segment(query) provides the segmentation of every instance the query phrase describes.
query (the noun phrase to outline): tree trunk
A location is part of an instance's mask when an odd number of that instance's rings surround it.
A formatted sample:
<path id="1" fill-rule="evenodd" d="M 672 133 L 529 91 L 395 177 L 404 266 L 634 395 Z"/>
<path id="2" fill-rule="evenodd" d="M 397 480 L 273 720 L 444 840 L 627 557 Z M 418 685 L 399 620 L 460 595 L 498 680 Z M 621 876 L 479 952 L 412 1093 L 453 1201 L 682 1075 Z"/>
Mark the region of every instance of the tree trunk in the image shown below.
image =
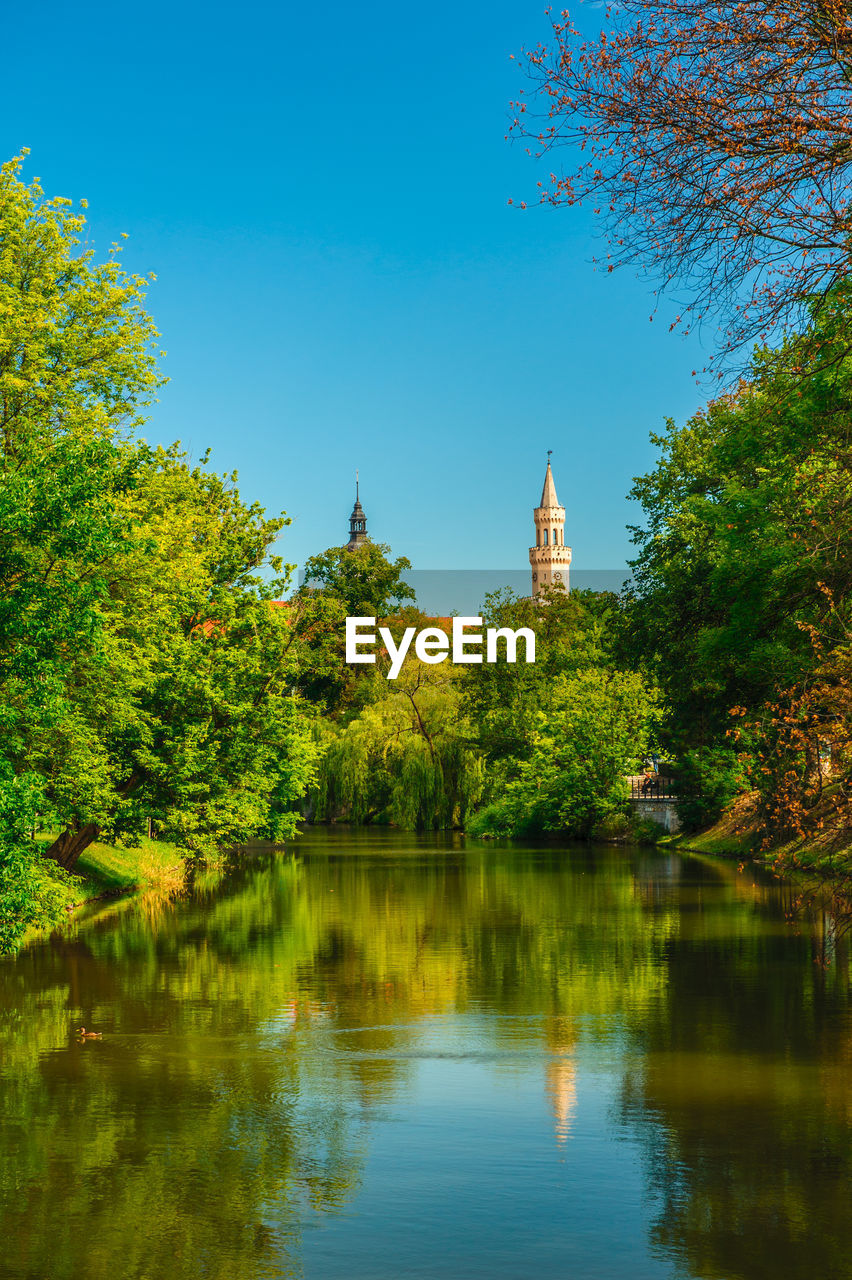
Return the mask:
<path id="1" fill-rule="evenodd" d="M 42 856 L 52 859 L 65 869 L 69 871 L 73 869 L 82 853 L 99 837 L 100 829 L 95 823 L 87 823 L 82 826 L 69 827 L 44 851 Z M 117 789 L 117 794 L 122 798 L 135 790 L 142 780 L 142 775 L 134 772 L 128 780 Z"/>
<path id="2" fill-rule="evenodd" d="M 72 870 L 81 855 L 89 845 L 97 839 L 100 830 L 94 823 L 89 823 L 77 829 L 68 828 L 43 852 L 43 856 L 50 858 L 67 870 Z"/>

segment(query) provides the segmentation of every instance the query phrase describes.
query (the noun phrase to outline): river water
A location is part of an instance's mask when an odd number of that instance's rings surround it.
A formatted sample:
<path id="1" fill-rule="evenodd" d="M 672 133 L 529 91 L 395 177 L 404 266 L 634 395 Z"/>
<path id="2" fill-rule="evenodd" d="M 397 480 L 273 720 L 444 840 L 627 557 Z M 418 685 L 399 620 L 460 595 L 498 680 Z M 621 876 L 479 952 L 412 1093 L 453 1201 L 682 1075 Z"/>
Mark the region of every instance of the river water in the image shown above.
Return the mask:
<path id="1" fill-rule="evenodd" d="M 0 1276 L 5 1280 L 172 1280 L 305 1277 L 309 1280 L 462 1280 L 852 1277 L 852 1004 L 845 946 L 826 959 L 825 919 L 789 924 L 790 888 L 733 863 L 606 847 L 495 847 L 455 838 L 336 830 L 310 832 L 296 843 L 297 857 L 256 851 L 218 883 L 201 883 L 179 902 L 126 902 L 0 964 Z M 81 1043 L 75 1033 L 81 1023 L 104 1037 Z"/>

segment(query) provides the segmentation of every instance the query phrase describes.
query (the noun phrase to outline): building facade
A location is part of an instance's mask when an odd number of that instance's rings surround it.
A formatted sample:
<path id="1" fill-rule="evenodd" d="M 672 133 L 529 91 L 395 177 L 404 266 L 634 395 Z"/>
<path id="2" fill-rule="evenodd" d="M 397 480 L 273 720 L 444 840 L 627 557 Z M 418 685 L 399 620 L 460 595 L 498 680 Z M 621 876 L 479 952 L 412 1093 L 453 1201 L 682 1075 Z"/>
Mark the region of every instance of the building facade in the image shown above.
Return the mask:
<path id="1" fill-rule="evenodd" d="M 532 596 L 538 595 L 545 587 L 563 587 L 567 593 L 569 589 L 569 568 L 571 560 L 571 548 L 564 543 L 565 508 L 558 503 L 549 454 L 540 505 L 534 511 L 536 545 L 528 549 L 532 576 Z"/>

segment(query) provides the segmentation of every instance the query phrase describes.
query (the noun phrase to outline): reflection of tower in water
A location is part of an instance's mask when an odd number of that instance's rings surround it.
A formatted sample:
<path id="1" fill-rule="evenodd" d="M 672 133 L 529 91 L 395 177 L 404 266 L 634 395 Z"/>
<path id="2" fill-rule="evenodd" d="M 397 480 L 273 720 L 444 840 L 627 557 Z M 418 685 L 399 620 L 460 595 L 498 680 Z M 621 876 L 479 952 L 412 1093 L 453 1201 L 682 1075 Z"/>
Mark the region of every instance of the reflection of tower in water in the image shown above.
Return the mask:
<path id="1" fill-rule="evenodd" d="M 577 1036 L 570 1019 L 556 1018 L 549 1023 L 547 1039 L 551 1054 L 545 1070 L 546 1087 L 554 1117 L 557 1146 L 564 1146 L 571 1134 L 572 1122 L 576 1107 L 576 1062 L 572 1052 Z"/>

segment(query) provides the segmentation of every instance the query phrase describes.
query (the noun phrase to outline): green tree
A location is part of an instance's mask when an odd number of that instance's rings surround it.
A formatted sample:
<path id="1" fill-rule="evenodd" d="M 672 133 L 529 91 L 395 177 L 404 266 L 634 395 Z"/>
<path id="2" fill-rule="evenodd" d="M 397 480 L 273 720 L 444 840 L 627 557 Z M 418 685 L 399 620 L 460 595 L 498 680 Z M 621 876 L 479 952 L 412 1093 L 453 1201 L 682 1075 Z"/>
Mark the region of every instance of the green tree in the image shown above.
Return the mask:
<path id="1" fill-rule="evenodd" d="M 559 678 L 606 661 L 618 599 L 608 594 L 583 591 L 567 593 L 561 588 L 547 588 L 535 598 L 520 598 L 510 591 L 491 592 L 486 598 L 483 616 L 484 627 L 532 629 L 536 636 L 536 663 L 520 661 L 510 664 L 501 661 L 471 668 L 461 678 L 465 712 L 475 731 L 477 745 L 491 766 L 523 758 L 539 728 L 538 716 L 549 707 Z"/>
<path id="2" fill-rule="evenodd" d="M 156 331 L 144 308 L 145 280 L 121 271 L 116 250 L 102 266 L 80 244 L 85 219 L 62 200 L 46 200 L 37 184 L 22 184 L 19 158 L 0 168 L 0 722 L 4 726 L 0 778 L 26 779 L 27 813 L 60 830 L 49 855 L 68 869 L 97 834 L 133 837 L 152 816 L 161 830 L 196 852 L 244 838 L 263 827 L 278 835 L 293 824 L 283 811 L 311 780 L 315 751 L 287 669 L 292 633 L 270 602 L 287 581 L 271 546 L 285 522 L 241 501 L 234 480 L 188 464 L 177 449 L 152 449 L 132 436 L 160 380 L 155 365 Z M 34 870 L 35 847 L 15 828 L 6 865 L 16 885 L 32 884 L 35 904 L 40 873 Z M 19 900 L 19 920 L 30 909 Z"/>
<path id="3" fill-rule="evenodd" d="M 627 787 L 625 775 L 635 770 L 637 760 L 654 733 L 657 705 L 653 694 L 638 674 L 590 667 L 572 676 L 563 675 L 556 681 L 548 709 L 539 711 L 530 749 L 514 763 L 513 775 L 503 784 L 499 798 L 477 818 L 477 830 L 510 835 L 555 831 L 577 836 L 588 836 L 597 822 L 627 807 Z"/>
<path id="4" fill-rule="evenodd" d="M 637 479 L 631 494 L 645 509 L 645 525 L 633 531 L 639 554 L 633 563 L 635 595 L 625 614 L 625 645 L 633 660 L 651 664 L 671 703 L 673 732 L 684 747 L 713 747 L 725 733 L 733 705 L 754 709 L 812 669 L 816 661 L 808 629 L 817 626 L 830 646 L 843 636 L 848 620 L 852 567 L 845 552 L 852 530 L 852 365 L 846 354 L 850 292 L 843 288 L 820 310 L 809 333 L 780 352 L 757 352 L 750 380 L 692 417 L 683 428 L 669 423 L 663 436 L 652 437 L 661 450 L 655 471 Z M 796 366 L 797 353 L 820 349 L 817 365 L 804 380 Z"/>
<path id="5" fill-rule="evenodd" d="M 29 750 L 36 740 L 64 743 L 71 711 L 65 677 L 70 655 L 96 652 L 97 607 L 107 590 L 104 567 L 128 538 L 115 505 L 135 483 L 135 452 L 124 442 L 159 383 L 155 362 L 156 331 L 142 306 L 146 281 L 121 270 L 115 245 L 107 263 L 94 265 L 92 251 L 79 249 L 85 216 L 71 211 L 68 199 L 46 199 L 37 183 L 25 185 L 19 177 L 23 155 L 0 167 L 0 724 L 3 728 L 0 767 L 5 795 L 3 945 L 12 945 L 27 921 L 57 903 L 28 834 L 36 817 L 54 818 L 43 790 L 48 767 Z"/>
<path id="6" fill-rule="evenodd" d="M 39 858 L 32 834 L 43 799 L 39 778 L 31 774 L 14 774 L 8 761 L 0 755 L 0 956 L 15 951 L 29 925 L 55 921 L 60 918 L 66 898 L 62 890 L 62 875 L 58 869 L 51 871 Z"/>
<path id="7" fill-rule="evenodd" d="M 142 481 L 126 502 L 125 519 L 134 541 L 109 567 L 108 591 L 99 606 L 96 662 L 88 652 L 68 659 L 65 672 L 75 731 L 65 737 L 59 771 L 55 741 L 41 743 L 41 760 L 52 768 L 45 794 L 67 825 L 49 852 L 65 866 L 72 866 L 82 849 L 101 832 L 132 837 L 151 816 L 159 832 L 196 853 L 243 840 L 263 828 L 279 836 L 292 831 L 294 803 L 312 780 L 315 752 L 304 707 L 292 693 L 289 659 L 292 637 L 286 615 L 270 604 L 287 579 L 261 577 L 258 571 L 268 562 L 273 571 L 283 568 L 269 550 L 283 523 L 242 502 L 232 476 L 220 477 L 200 466 L 192 468 L 175 448 L 149 451 L 141 469 Z M 277 817 L 270 828 L 273 795 Z"/>
<path id="8" fill-rule="evenodd" d="M 301 593 L 319 590 L 327 597 L 332 597 L 345 607 L 346 615 L 386 617 L 406 601 L 413 601 L 416 593 L 401 577 L 412 566 L 406 556 L 390 560 L 390 546 L 368 541 L 355 551 L 350 551 L 345 547 L 333 547 L 307 560 L 304 567 L 304 585 Z"/>
<path id="9" fill-rule="evenodd" d="M 318 817 L 343 816 L 354 822 L 385 820 L 410 829 L 461 827 L 482 794 L 484 773 L 480 755 L 473 749 L 471 727 L 463 715 L 458 685 L 444 663 L 433 667 L 409 657 L 394 682 L 384 680 L 377 696 L 346 724 L 330 728 L 316 799 Z"/>
<path id="10" fill-rule="evenodd" d="M 375 617 L 381 623 L 387 623 L 400 614 L 415 597 L 414 591 L 401 577 L 412 566 L 406 557 L 391 559 L 389 545 L 369 541 L 354 551 L 335 546 L 307 560 L 304 567 L 304 581 L 290 605 L 291 626 L 295 640 L 293 659 L 298 671 L 297 684 L 308 700 L 321 705 L 331 714 L 344 713 L 360 698 L 369 698 L 368 687 L 376 673 L 372 667 L 353 667 L 345 661 L 345 620 L 347 616 Z"/>

